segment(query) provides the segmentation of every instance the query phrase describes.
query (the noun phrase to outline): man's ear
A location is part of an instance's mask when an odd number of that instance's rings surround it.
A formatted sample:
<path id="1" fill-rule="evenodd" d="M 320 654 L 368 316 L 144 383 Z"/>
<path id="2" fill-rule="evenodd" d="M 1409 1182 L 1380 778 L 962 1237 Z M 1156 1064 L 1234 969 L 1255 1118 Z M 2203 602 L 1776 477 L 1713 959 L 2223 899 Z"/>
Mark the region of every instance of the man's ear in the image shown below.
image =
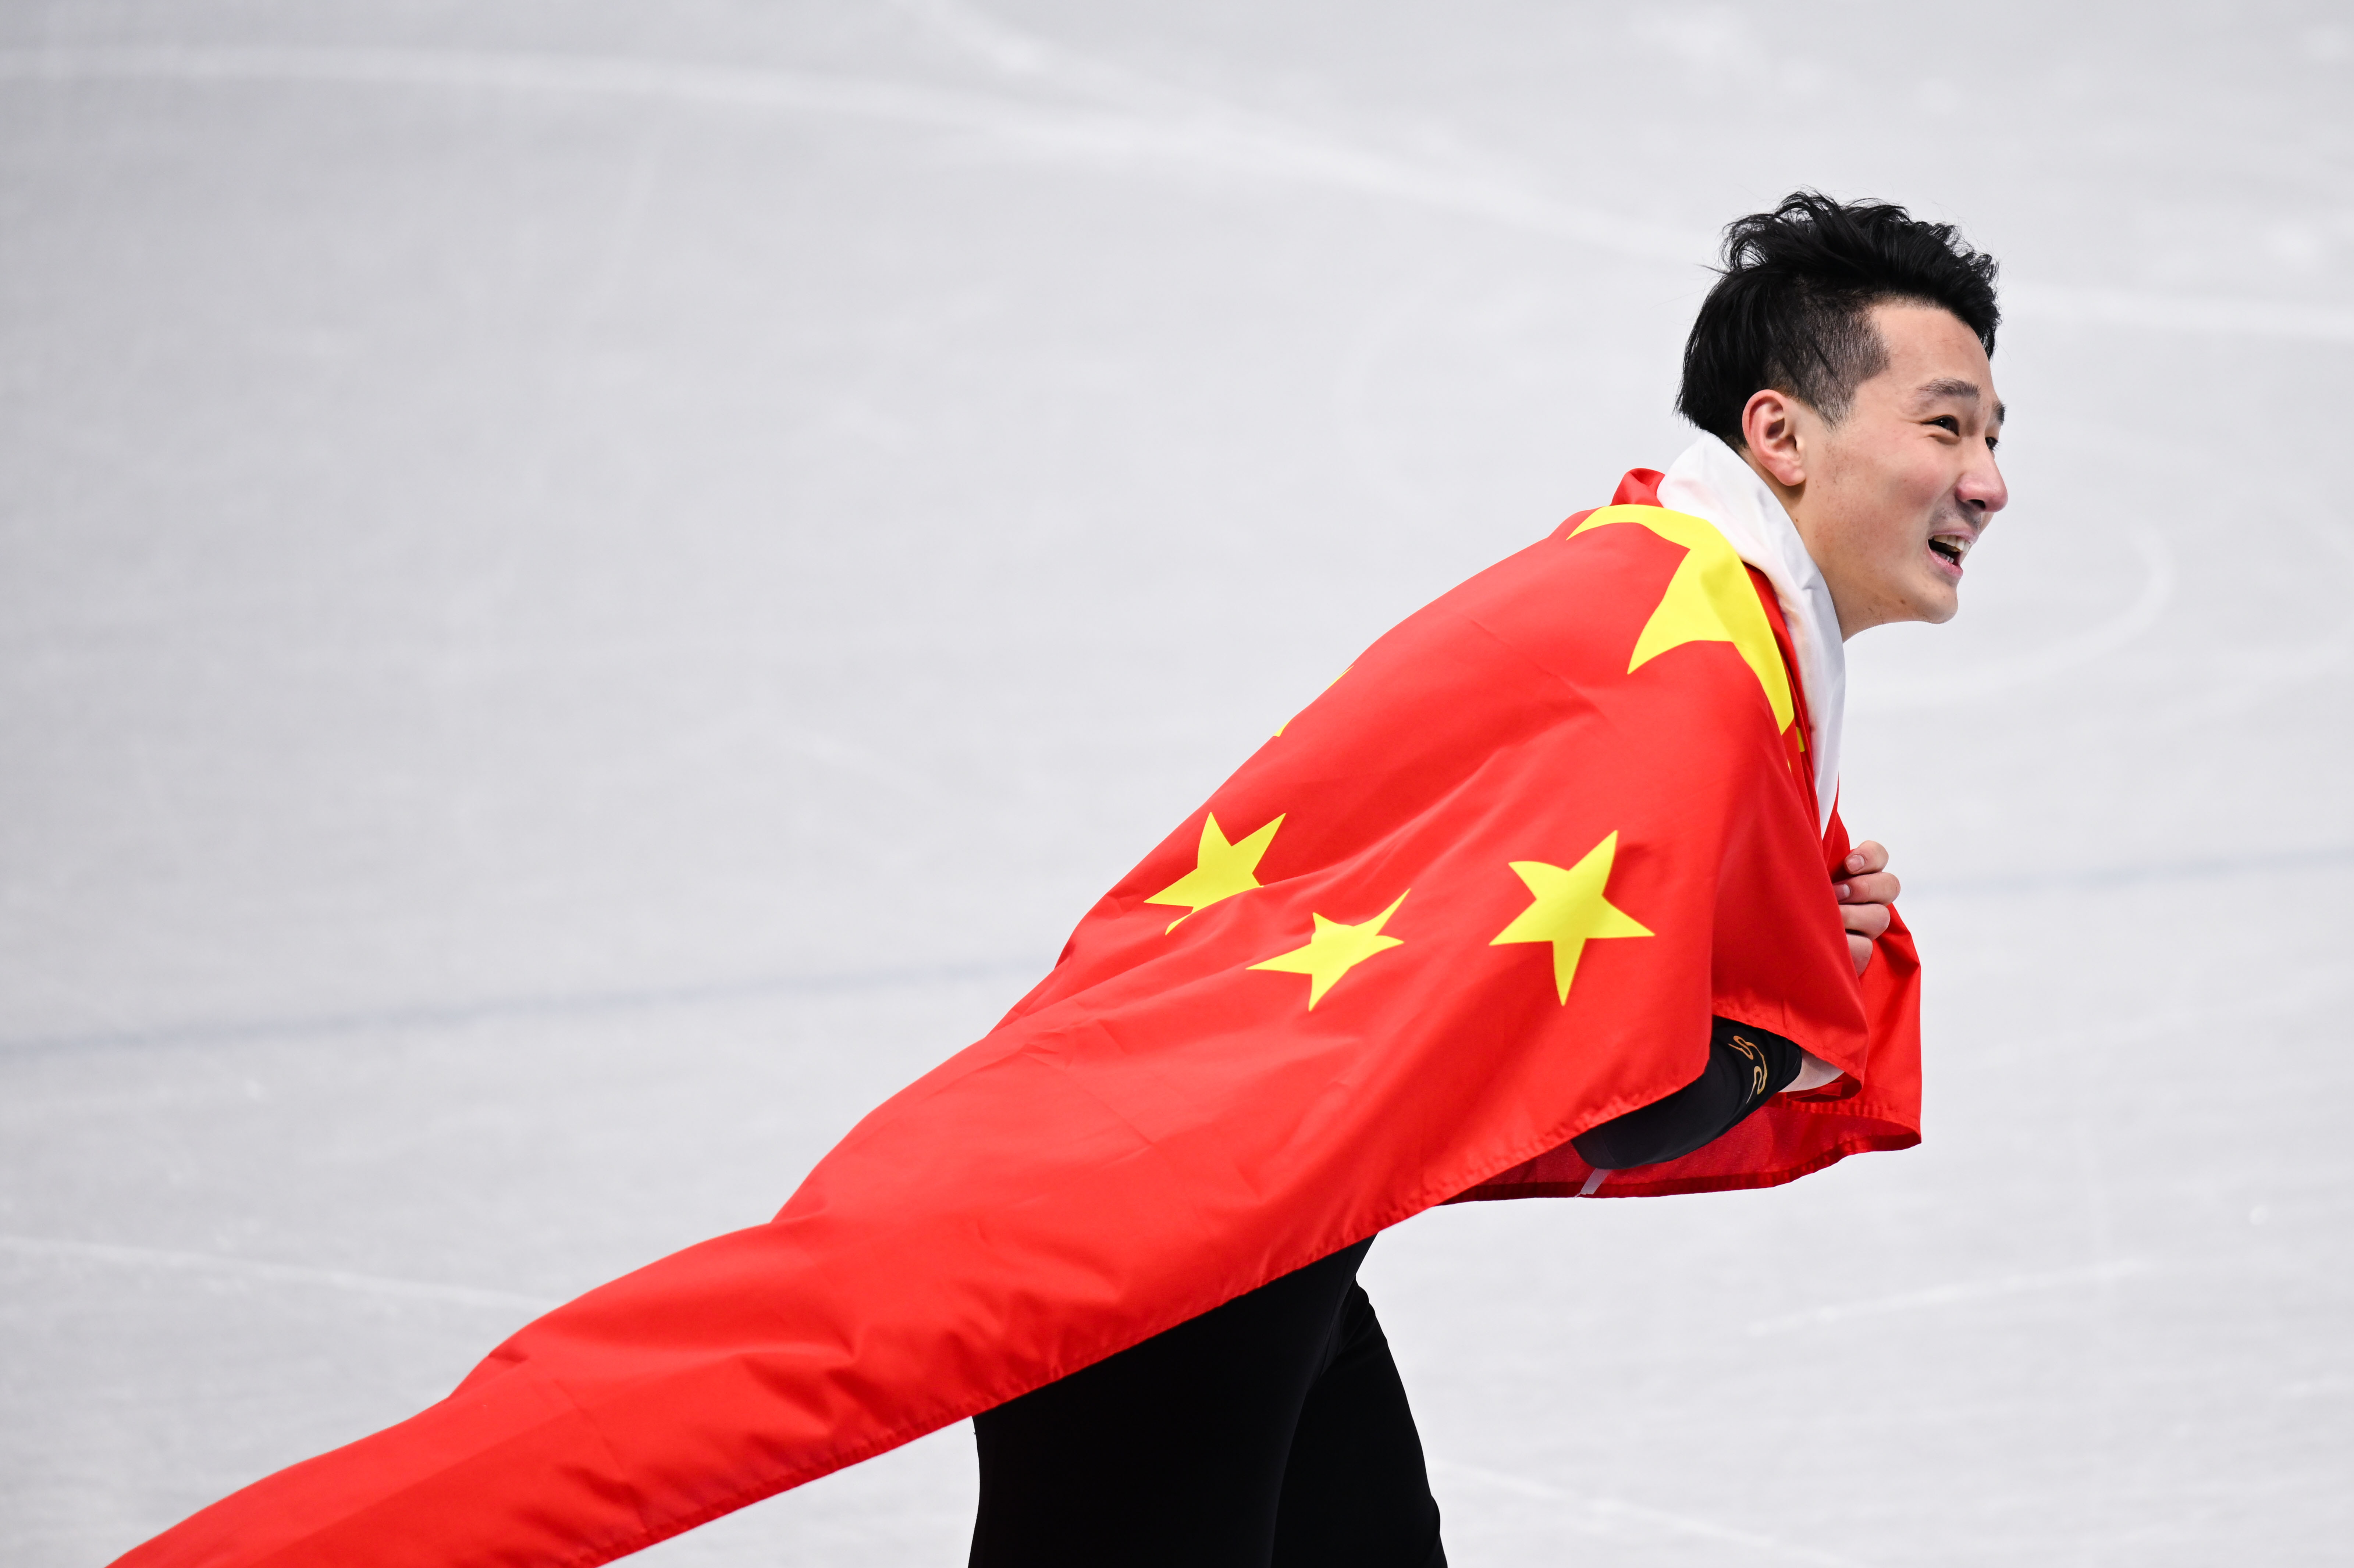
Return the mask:
<path id="1" fill-rule="evenodd" d="M 1755 393 L 1744 408 L 1742 429 L 1747 450 L 1757 465 L 1784 489 L 1801 489 L 1807 482 L 1806 453 L 1799 429 L 1797 400 L 1784 392 L 1768 388 Z"/>

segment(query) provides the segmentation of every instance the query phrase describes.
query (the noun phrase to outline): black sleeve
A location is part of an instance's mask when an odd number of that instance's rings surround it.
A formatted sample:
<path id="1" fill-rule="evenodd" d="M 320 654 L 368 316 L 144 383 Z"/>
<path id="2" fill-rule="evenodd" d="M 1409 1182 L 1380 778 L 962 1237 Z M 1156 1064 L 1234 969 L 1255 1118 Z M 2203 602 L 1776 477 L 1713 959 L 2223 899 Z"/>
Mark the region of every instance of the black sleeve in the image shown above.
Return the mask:
<path id="1" fill-rule="evenodd" d="M 1718 1017 L 1712 1021 L 1710 1061 L 1698 1079 L 1670 1096 L 1596 1126 L 1571 1141 L 1579 1156 L 1598 1169 L 1614 1170 L 1668 1161 L 1690 1153 L 1722 1135 L 1798 1076 L 1804 1055 L 1793 1042 L 1754 1027 Z"/>

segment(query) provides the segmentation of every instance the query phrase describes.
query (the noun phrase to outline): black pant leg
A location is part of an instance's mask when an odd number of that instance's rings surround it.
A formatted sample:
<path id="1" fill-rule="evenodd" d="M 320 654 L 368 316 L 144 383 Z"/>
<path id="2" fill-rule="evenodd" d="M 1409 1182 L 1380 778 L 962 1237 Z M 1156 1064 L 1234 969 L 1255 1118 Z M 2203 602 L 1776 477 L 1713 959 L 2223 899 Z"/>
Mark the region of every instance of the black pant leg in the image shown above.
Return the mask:
<path id="1" fill-rule="evenodd" d="M 1362 1287 L 1351 1282 L 1331 1361 L 1309 1395 L 1296 1430 L 1284 1482 L 1277 1533 L 1274 1568 L 1446 1568 L 1437 1507 L 1429 1488 L 1423 1451 L 1400 1376 L 1371 1302 Z"/>
<path id="2" fill-rule="evenodd" d="M 1301 1412 L 1331 1358 L 1343 1300 L 1371 1239 L 1275 1281 L 1098 1363 L 974 1418 L 981 1468 L 981 1500 L 970 1560 L 973 1568 L 1269 1568 L 1286 1472 Z"/>

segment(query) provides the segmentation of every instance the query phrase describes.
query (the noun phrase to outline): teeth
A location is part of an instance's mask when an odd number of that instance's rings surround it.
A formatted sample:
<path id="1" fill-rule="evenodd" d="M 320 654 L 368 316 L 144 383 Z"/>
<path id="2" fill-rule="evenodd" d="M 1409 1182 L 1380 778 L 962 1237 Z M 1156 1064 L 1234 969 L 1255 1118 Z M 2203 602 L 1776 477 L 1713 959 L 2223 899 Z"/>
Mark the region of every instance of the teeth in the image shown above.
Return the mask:
<path id="1" fill-rule="evenodd" d="M 1967 536 L 1946 535 L 1935 535 L 1929 541 L 1931 547 L 1958 564 L 1968 553 L 1973 541 Z"/>

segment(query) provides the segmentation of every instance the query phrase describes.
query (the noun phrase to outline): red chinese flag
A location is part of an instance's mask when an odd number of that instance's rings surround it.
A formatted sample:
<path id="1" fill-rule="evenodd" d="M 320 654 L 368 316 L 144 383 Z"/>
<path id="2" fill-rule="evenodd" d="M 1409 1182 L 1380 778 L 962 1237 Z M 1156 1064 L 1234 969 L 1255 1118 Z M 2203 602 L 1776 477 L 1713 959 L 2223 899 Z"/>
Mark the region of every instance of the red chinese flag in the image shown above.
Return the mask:
<path id="1" fill-rule="evenodd" d="M 1086 916 L 1053 972 L 988 1035 L 877 1108 L 824 1159 L 771 1223 L 691 1247 L 553 1310 L 494 1351 L 449 1398 L 399 1425 L 273 1476 L 205 1510 L 122 1560 L 141 1565 L 597 1564 L 1020 1395 L 1443 1201 L 1575 1192 L 1589 1173 L 1566 1140 L 1699 1075 L 1714 1013 L 1787 1035 L 1850 1075 L 1821 1095 L 1782 1097 L 1683 1160 L 1616 1174 L 1603 1192 L 1628 1196 L 1778 1183 L 1855 1152 L 1918 1141 L 1917 964 L 1900 924 L 1860 987 L 1831 891 L 1845 832 L 1820 834 L 1792 658 L 1772 596 L 1707 523 L 1657 508 L 1654 474 L 1638 470 L 1616 500 L 1459 587 L 1384 637 Z"/>

